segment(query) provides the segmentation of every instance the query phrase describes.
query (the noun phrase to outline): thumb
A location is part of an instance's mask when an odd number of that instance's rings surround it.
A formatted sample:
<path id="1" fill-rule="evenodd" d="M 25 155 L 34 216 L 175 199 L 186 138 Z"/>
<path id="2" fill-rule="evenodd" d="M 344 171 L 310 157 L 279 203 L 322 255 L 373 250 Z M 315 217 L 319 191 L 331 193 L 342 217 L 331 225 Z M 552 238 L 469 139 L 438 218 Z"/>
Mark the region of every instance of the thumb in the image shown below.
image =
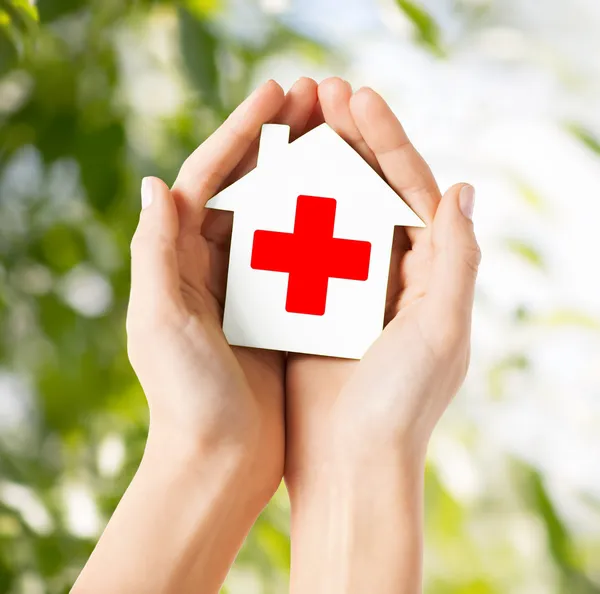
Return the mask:
<path id="1" fill-rule="evenodd" d="M 450 330 L 451 336 L 470 328 L 470 323 L 473 304 L 476 278 L 481 256 L 479 247 L 475 237 L 472 219 L 475 195 L 475 189 L 467 184 L 457 184 L 448 190 L 440 202 L 432 225 L 433 261 L 426 302 L 428 316 L 434 324 L 445 329 L 444 335 Z"/>
<path id="2" fill-rule="evenodd" d="M 169 307 L 177 304 L 179 293 L 179 276 L 176 243 L 179 230 L 178 213 L 170 190 L 162 180 L 154 177 L 147 177 L 142 180 L 142 208 L 138 225 L 131 243 L 131 291 L 127 322 L 128 330 L 136 326 L 158 321 L 169 313 Z"/>

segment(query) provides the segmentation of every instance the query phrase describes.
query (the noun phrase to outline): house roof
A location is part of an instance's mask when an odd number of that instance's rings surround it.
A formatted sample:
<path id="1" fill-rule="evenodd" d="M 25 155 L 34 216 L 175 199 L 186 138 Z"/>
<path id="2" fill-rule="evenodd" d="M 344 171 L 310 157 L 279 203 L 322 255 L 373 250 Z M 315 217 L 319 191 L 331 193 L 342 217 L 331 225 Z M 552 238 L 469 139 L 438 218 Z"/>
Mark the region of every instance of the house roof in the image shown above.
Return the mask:
<path id="1" fill-rule="evenodd" d="M 375 217 L 380 218 L 393 225 L 424 227 L 424 223 L 379 175 L 370 166 L 363 158 L 330 127 L 324 123 L 289 144 L 285 141 L 276 147 L 269 146 L 267 155 L 263 158 L 259 158 L 259 166 L 214 196 L 207 204 L 207 208 L 235 211 L 242 204 L 248 204 L 248 195 L 256 195 L 256 185 L 261 185 L 267 179 L 263 176 L 285 175 L 286 170 L 301 168 L 308 169 L 308 176 L 324 176 L 336 184 L 338 180 L 342 193 L 352 194 L 354 199 L 364 206 L 366 193 L 369 201 L 374 207 L 367 210 Z M 263 128 L 270 127 L 261 136 L 261 152 L 264 138 L 281 140 L 284 136 L 281 129 L 290 127 L 271 124 L 266 124 Z M 343 199 L 342 195 L 335 195 L 335 199 Z M 303 188 L 298 193 L 307 193 Z"/>

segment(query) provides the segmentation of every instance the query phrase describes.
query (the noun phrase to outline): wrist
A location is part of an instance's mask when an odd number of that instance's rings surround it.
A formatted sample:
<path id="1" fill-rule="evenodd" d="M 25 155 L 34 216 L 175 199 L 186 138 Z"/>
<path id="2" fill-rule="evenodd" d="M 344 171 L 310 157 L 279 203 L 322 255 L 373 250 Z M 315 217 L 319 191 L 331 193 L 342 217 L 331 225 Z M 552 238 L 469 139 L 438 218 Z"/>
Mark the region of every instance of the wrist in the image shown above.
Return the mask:
<path id="1" fill-rule="evenodd" d="M 233 560 L 262 507 L 252 484 L 244 459 L 235 448 L 209 451 L 196 448 L 193 444 L 156 430 L 155 425 L 150 431 L 141 463 L 101 539 L 95 555 L 111 568 L 110 572 L 98 572 L 103 563 L 94 563 L 82 583 L 102 584 L 102 591 L 119 592 L 190 592 L 198 590 L 198 576 L 203 576 L 202 591 L 217 593 Z M 87 590 L 82 584 L 81 591 Z"/>
<path id="2" fill-rule="evenodd" d="M 411 482 L 420 482 L 424 473 L 427 441 L 414 439 L 391 439 L 383 441 L 379 435 L 370 439 L 347 430 L 348 424 L 341 430 L 331 426 L 323 439 L 316 439 L 314 435 L 303 443 L 292 439 L 286 452 L 286 482 L 292 498 L 296 492 L 307 490 L 326 484 L 343 484 L 360 486 L 368 476 L 379 477 L 387 476 L 401 478 L 407 487 Z"/>
<path id="3" fill-rule="evenodd" d="M 262 455 L 257 444 L 246 441 L 229 440 L 225 439 L 208 443 L 193 438 L 180 431 L 173 431 L 166 427 L 151 424 L 146 445 L 140 468 L 143 473 L 156 475 L 167 481 L 171 479 L 182 480 L 193 485 L 210 484 L 215 496 L 231 499 L 233 505 L 245 508 L 250 512 L 258 514 L 264 506 L 281 481 L 281 469 L 269 473 L 265 464 L 261 464 Z"/>
<path id="4" fill-rule="evenodd" d="M 424 463 L 421 457 L 365 453 L 357 458 L 335 456 L 330 458 L 321 466 L 288 481 L 292 512 L 291 530 L 292 542 L 292 559 L 291 592 L 324 592 L 343 591 L 349 594 L 371 591 L 388 593 L 417 594 L 421 587 L 422 541 L 422 522 Z M 317 550 L 314 546 L 316 541 L 321 543 Z"/>
<path id="5" fill-rule="evenodd" d="M 377 488 L 391 489 L 405 500 L 412 497 L 415 492 L 420 492 L 423 480 L 425 467 L 425 456 L 420 453 L 399 452 L 394 449 L 382 452 L 377 450 L 356 452 L 351 451 L 323 456 L 320 460 L 296 465 L 286 473 L 286 482 L 292 503 L 308 500 L 318 501 L 323 492 L 334 490 L 339 492 L 341 496 L 364 492 L 372 494 Z"/>

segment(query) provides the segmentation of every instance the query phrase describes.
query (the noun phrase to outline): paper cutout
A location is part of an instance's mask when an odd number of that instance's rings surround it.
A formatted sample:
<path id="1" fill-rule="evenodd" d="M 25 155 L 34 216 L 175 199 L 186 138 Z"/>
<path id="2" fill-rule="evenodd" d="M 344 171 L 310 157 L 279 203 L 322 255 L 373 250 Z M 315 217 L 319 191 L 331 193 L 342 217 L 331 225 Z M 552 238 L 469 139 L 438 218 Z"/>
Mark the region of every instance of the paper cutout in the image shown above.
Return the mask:
<path id="1" fill-rule="evenodd" d="M 360 359 L 382 330 L 394 225 L 424 227 L 422 221 L 363 159 L 327 125 L 323 124 L 289 144 L 289 126 L 267 124 L 262 127 L 257 168 L 209 200 L 206 207 L 234 211 L 234 218 L 223 325 L 225 335 L 230 344 L 234 345 Z"/>
<path id="2" fill-rule="evenodd" d="M 329 277 L 365 281 L 368 277 L 371 246 L 369 242 L 336 238 L 333 235 L 336 206 L 336 200 L 311 196 L 298 196 L 297 203 L 294 230 L 293 234 L 261 230 L 255 231 L 251 262 L 252 269 L 289 273 L 286 304 L 286 312 L 324 316 Z"/>

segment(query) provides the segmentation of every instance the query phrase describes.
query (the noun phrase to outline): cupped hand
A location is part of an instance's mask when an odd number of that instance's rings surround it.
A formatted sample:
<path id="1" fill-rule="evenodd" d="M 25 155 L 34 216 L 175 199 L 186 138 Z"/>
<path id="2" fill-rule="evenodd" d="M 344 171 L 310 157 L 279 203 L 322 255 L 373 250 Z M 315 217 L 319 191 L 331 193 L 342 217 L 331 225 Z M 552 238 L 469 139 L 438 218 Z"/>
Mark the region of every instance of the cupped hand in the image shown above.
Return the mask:
<path id="1" fill-rule="evenodd" d="M 366 160 L 425 222 L 426 229 L 396 228 L 394 238 L 385 314 L 385 330 L 360 361 L 346 360 L 298 354 L 289 354 L 287 369 L 287 420 L 286 481 L 294 489 L 296 476 L 317 471 L 327 460 L 327 453 L 337 448 L 341 458 L 376 458 L 384 449 L 407 452 L 422 457 L 432 430 L 464 379 L 469 364 L 471 315 L 476 274 L 480 256 L 471 221 L 474 194 L 471 186 L 460 184 L 453 187 L 442 197 L 430 169 L 408 139 L 400 123 L 383 99 L 371 89 L 365 88 L 353 94 L 349 84 L 337 77 L 319 84 L 318 97 L 324 120 Z"/>
<path id="2" fill-rule="evenodd" d="M 233 112 L 226 122 L 185 161 L 171 190 L 158 178 L 146 178 L 143 183 L 141 216 L 132 244 L 132 286 L 127 321 L 129 357 L 147 397 L 150 410 L 150 439 L 159 440 L 165 448 L 179 448 L 198 453 L 216 450 L 246 455 L 248 473 L 263 498 L 268 498 L 282 479 L 284 453 L 284 354 L 229 346 L 221 329 L 232 219 L 231 213 L 207 210 L 204 205 L 220 188 L 234 181 L 255 165 L 260 127 L 269 120 L 290 125 L 293 138 L 303 133 L 315 108 L 317 99 L 316 82 L 301 78 L 286 95 L 276 83 L 270 81 L 259 88 Z"/>

